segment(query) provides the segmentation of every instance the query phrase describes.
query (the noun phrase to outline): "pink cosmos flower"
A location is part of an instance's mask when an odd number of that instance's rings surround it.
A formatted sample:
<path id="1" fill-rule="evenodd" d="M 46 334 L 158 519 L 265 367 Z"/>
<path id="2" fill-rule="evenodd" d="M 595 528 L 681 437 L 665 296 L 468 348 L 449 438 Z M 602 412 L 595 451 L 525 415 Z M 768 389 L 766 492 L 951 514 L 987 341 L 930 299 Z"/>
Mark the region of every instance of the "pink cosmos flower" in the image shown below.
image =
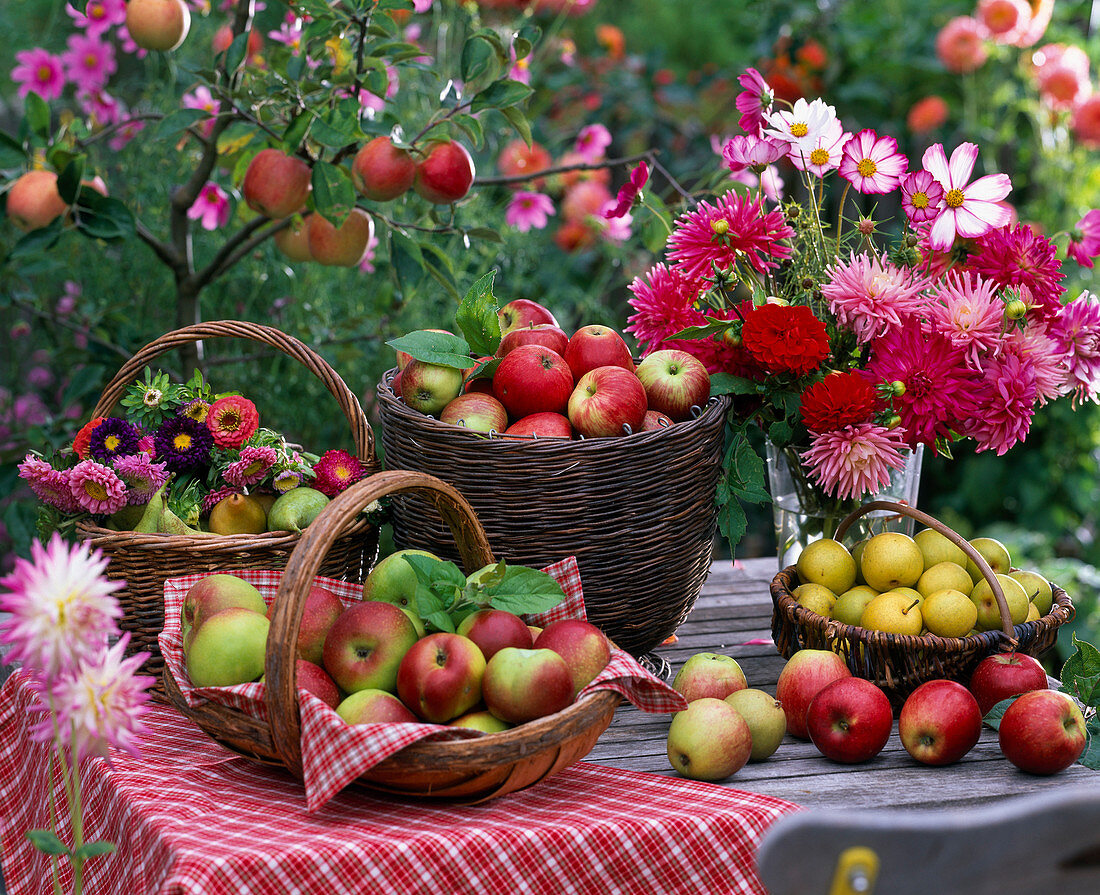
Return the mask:
<path id="1" fill-rule="evenodd" d="M 15 52 L 15 58 L 18 63 L 11 72 L 11 80 L 19 85 L 18 95 L 25 98 L 32 90 L 48 102 L 60 97 L 66 82 L 62 58 L 37 47 L 33 49 Z"/>
<path id="2" fill-rule="evenodd" d="M 109 561 L 100 551 L 91 549 L 86 543 L 68 544 L 55 532 L 47 547 L 34 540 L 31 545 L 31 560 L 16 557 L 14 572 L 0 580 L 0 586 L 8 592 L 0 594 L 0 609 L 11 614 L 0 625 L 0 641 L 11 646 L 5 658 L 8 663 L 21 662 L 29 671 L 51 678 L 74 667 L 97 652 L 108 636 L 119 633 L 117 621 L 123 613 L 113 593 L 124 586 L 124 582 L 106 579 L 105 570 Z"/>
<path id="3" fill-rule="evenodd" d="M 827 104 L 820 98 L 809 101 L 803 98 L 798 98 L 791 109 L 774 111 L 767 116 L 764 134 L 786 141 L 792 146 L 791 154 L 808 154 L 822 137 L 833 132 L 837 123 L 835 108 Z"/>
<path id="4" fill-rule="evenodd" d="M 619 190 L 614 205 L 604 215 L 606 219 L 620 218 L 627 215 L 641 195 L 641 191 L 649 177 L 649 169 L 645 161 L 641 161 L 632 171 L 628 180 Z"/>
<path id="5" fill-rule="evenodd" d="M 126 54 L 135 56 L 140 59 L 146 57 L 148 53 L 146 49 L 139 47 L 133 39 L 125 25 L 120 25 L 115 33 L 122 49 Z"/>
<path id="6" fill-rule="evenodd" d="M 952 271 L 936 288 L 934 293 L 936 300 L 928 307 L 929 323 L 948 338 L 957 347 L 962 348 L 971 367 L 981 371 L 983 357 L 995 357 L 1000 351 L 1002 329 L 1004 321 L 1004 302 L 998 297 L 995 285 L 967 272 Z"/>
<path id="7" fill-rule="evenodd" d="M 113 470 L 93 460 L 89 459 L 81 462 L 69 471 L 69 482 L 72 495 L 81 508 L 90 513 L 101 514 L 112 514 L 129 503 L 125 485 Z"/>
<path id="8" fill-rule="evenodd" d="M 1026 438 L 1034 411 L 1037 393 L 1034 374 L 1024 358 L 1014 354 L 990 360 L 985 369 L 987 387 L 981 399 L 981 413 L 969 421 L 964 431 L 967 436 L 974 439 L 976 452 L 994 450 L 999 457 Z"/>
<path id="9" fill-rule="evenodd" d="M 900 452 L 905 444 L 899 431 L 871 423 L 862 423 L 812 435 L 810 448 L 801 455 L 804 465 L 809 466 L 809 476 L 820 485 L 825 493 L 841 499 L 855 499 L 882 489 L 890 483 L 890 471 L 904 468 L 905 461 Z"/>
<path id="10" fill-rule="evenodd" d="M 181 100 L 182 107 L 186 109 L 195 109 L 209 112 L 210 120 L 204 120 L 199 123 L 199 128 L 204 135 L 209 135 L 214 125 L 214 117 L 218 113 L 220 106 L 213 96 L 207 85 L 198 85 L 193 91 L 184 94 Z"/>
<path id="11" fill-rule="evenodd" d="M 901 183 L 902 204 L 909 221 L 914 224 L 933 220 L 941 210 L 944 192 L 942 187 L 927 170 L 907 173 Z"/>
<path id="12" fill-rule="evenodd" d="M 998 204 L 1011 191 L 1011 180 L 1005 174 L 990 174 L 969 183 L 978 154 L 977 144 L 965 142 L 957 145 L 948 162 L 942 144 L 937 143 L 927 149 L 922 158 L 923 167 L 937 180 L 944 190 L 943 208 L 934 220 L 930 233 L 930 244 L 935 249 L 945 251 L 951 248 L 957 235 L 966 238 L 975 238 L 1008 223 L 1011 213 L 1005 206 Z"/>
<path id="13" fill-rule="evenodd" d="M 521 59 L 516 59 L 516 53 L 514 43 L 510 48 L 511 66 L 509 70 L 509 77 L 524 84 L 530 84 L 531 77 L 530 68 L 530 57 L 526 56 Z"/>
<path id="14" fill-rule="evenodd" d="M 126 111 L 122 102 L 102 89 L 98 88 L 91 90 L 82 90 L 78 92 L 76 97 L 82 108 L 94 126 L 101 127 L 121 123 Z"/>
<path id="15" fill-rule="evenodd" d="M 119 129 L 115 131 L 114 135 L 108 142 L 109 147 L 116 152 L 120 151 L 140 132 L 144 129 L 146 125 L 144 121 L 136 120 L 131 120 L 122 125 Z"/>
<path id="16" fill-rule="evenodd" d="M 735 173 L 749 168 L 758 174 L 770 165 L 787 155 L 790 147 L 785 141 L 763 137 L 737 135 L 727 140 L 722 149 L 722 156 L 731 172 Z"/>
<path id="17" fill-rule="evenodd" d="M 104 86 L 109 78 L 117 69 L 114 45 L 93 36 L 74 34 L 67 39 L 68 51 L 61 56 L 68 79 L 79 85 L 86 90 L 96 89 Z"/>
<path id="18" fill-rule="evenodd" d="M 527 232 L 533 229 L 541 230 L 547 226 L 549 216 L 556 213 L 553 201 L 549 196 L 538 192 L 518 191 L 513 195 L 506 211 L 505 220 L 508 225 L 521 232 Z"/>
<path id="19" fill-rule="evenodd" d="M 374 263 L 377 248 L 380 243 L 378 238 L 373 231 L 369 234 L 367 245 L 359 264 L 360 271 L 367 273 L 375 273 L 375 268 Z"/>
<path id="20" fill-rule="evenodd" d="M 280 29 L 268 31 L 266 36 L 274 42 L 287 46 L 296 57 L 300 52 L 303 27 L 303 20 L 292 13 L 288 13 L 287 17 L 280 25 Z"/>
<path id="21" fill-rule="evenodd" d="M 1063 351 L 1068 363 L 1067 386 L 1074 395 L 1074 402 L 1086 400 L 1100 403 L 1100 298 L 1086 290 L 1078 298 L 1066 304 L 1058 320 L 1058 327 L 1051 334 Z"/>
<path id="22" fill-rule="evenodd" d="M 1000 287 L 1026 290 L 1025 301 L 1029 306 L 1028 319 L 1040 318 L 1049 320 L 1060 312 L 1063 287 L 1060 282 L 1065 277 L 1057 257 L 1057 248 L 1054 243 L 1025 224 L 989 230 L 972 248 L 964 266 Z"/>
<path id="23" fill-rule="evenodd" d="M 230 214 L 230 205 L 228 196 L 224 190 L 211 180 L 204 185 L 195 201 L 188 210 L 187 217 L 193 220 L 198 220 L 203 228 L 207 230 L 213 230 L 223 226 L 228 222 Z"/>
<path id="24" fill-rule="evenodd" d="M 70 4 L 66 4 L 66 12 L 73 20 L 74 27 L 84 31 L 89 37 L 100 37 L 113 26 L 124 24 L 126 17 L 126 0 L 88 0 L 83 13 Z"/>
<path id="25" fill-rule="evenodd" d="M 1100 209 L 1092 209 L 1077 223 L 1070 235 L 1066 251 L 1067 257 L 1071 257 L 1080 265 L 1089 269 L 1093 268 L 1093 258 L 1100 256 Z"/>
<path id="26" fill-rule="evenodd" d="M 616 214 L 618 202 L 614 199 L 608 199 L 597 211 L 596 219 L 593 223 L 594 227 L 603 240 L 614 243 L 623 243 L 631 237 L 633 217 L 628 211 L 620 214 Z"/>
<path id="27" fill-rule="evenodd" d="M 61 317 L 67 317 L 75 310 L 77 302 L 82 294 L 82 286 L 78 282 L 71 280 L 65 280 L 63 287 L 63 295 L 59 297 L 55 306 L 55 313 Z"/>
<path id="28" fill-rule="evenodd" d="M 417 14 L 427 12 L 432 6 L 434 0 L 412 0 L 414 10 Z"/>
<path id="29" fill-rule="evenodd" d="M 838 173 L 847 180 L 860 192 L 866 194 L 882 194 L 890 192 L 897 187 L 908 166 L 908 159 L 898 151 L 897 141 L 892 137 L 879 137 L 872 129 L 865 129 L 855 135 L 844 144 Z"/>
<path id="30" fill-rule="evenodd" d="M 950 20 L 938 33 L 935 40 L 935 50 L 938 57 L 948 71 L 957 74 L 971 72 L 981 67 L 988 59 L 988 50 L 985 44 L 988 32 L 982 24 L 970 16 L 961 16 Z"/>
<path id="31" fill-rule="evenodd" d="M 735 106 L 741 114 L 739 125 L 746 134 L 759 135 L 766 117 L 770 112 L 774 97 L 774 92 L 756 69 L 751 67 L 738 77 L 738 82 L 744 91 L 735 98 Z"/>
<path id="32" fill-rule="evenodd" d="M 864 344 L 901 325 L 906 320 L 924 308 L 923 291 L 928 282 L 912 271 L 895 266 L 886 259 L 853 252 L 848 263 L 841 263 L 828 268 L 829 282 L 822 284 L 821 290 L 828 303 L 829 309 L 840 324 L 853 330 L 858 343 Z"/>
<path id="33" fill-rule="evenodd" d="M 838 168 L 842 160 L 844 146 L 852 139 L 852 134 L 844 131 L 838 119 L 833 128 L 821 135 L 807 151 L 790 153 L 790 160 L 795 167 L 821 178 L 827 173 Z"/>
<path id="34" fill-rule="evenodd" d="M 1013 46 L 1024 47 L 1032 46 L 1041 39 L 1049 24 L 1053 13 L 1054 0 L 1027 0 L 1030 7 L 1030 21 L 1026 23 L 1018 37 L 1013 42 Z"/>
<path id="35" fill-rule="evenodd" d="M 612 136 L 606 127 L 601 124 L 592 124 L 581 129 L 575 141 L 574 151 L 579 154 L 582 160 L 589 163 L 594 163 L 603 159 L 607 148 L 612 142 Z"/>
<path id="36" fill-rule="evenodd" d="M 66 514 L 75 514 L 81 512 L 81 508 L 73 496 L 69 483 L 68 470 L 55 470 L 50 464 L 28 453 L 23 462 L 18 465 L 19 477 L 26 481 L 34 494 L 45 503 Z"/>

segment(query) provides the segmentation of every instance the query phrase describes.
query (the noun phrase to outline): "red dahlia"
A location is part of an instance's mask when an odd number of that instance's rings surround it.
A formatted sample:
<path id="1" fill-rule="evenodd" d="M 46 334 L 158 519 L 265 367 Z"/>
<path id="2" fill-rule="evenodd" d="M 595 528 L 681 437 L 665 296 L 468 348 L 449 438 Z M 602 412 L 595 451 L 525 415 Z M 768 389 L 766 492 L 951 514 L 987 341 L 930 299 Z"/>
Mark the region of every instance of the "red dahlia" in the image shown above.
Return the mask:
<path id="1" fill-rule="evenodd" d="M 820 382 L 813 384 L 804 392 L 801 402 L 801 412 L 803 423 L 810 432 L 817 434 L 840 429 L 846 426 L 869 422 L 880 407 L 875 389 L 869 380 L 854 372 L 836 372 L 827 376 Z"/>
<path id="2" fill-rule="evenodd" d="M 790 372 L 801 375 L 816 369 L 828 355 L 829 345 L 825 324 L 806 306 L 766 304 L 754 309 L 745 316 L 742 332 L 743 346 L 761 366 L 772 372 Z"/>

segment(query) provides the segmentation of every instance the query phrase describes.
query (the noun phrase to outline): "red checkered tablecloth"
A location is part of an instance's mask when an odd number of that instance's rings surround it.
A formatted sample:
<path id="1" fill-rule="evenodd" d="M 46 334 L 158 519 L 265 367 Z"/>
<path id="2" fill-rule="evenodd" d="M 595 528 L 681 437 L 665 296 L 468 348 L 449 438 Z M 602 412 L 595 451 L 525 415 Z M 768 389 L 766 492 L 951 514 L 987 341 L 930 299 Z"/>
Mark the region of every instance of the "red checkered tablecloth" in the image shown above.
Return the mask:
<path id="1" fill-rule="evenodd" d="M 170 707 L 154 703 L 147 718 L 151 734 L 141 743 L 142 760 L 112 750 L 112 766 L 95 757 L 83 765 L 86 841 L 102 839 L 117 843 L 117 853 L 92 859 L 85 878 L 87 895 L 223 895 L 322 893 L 326 895 L 485 895 L 491 893 L 634 895 L 748 893 L 765 894 L 754 870 L 754 853 L 768 825 L 797 806 L 773 798 L 702 783 L 579 763 L 527 790 L 476 806 L 462 807 L 387 799 L 350 786 L 317 811 L 308 811 L 300 784 L 283 771 L 258 765 L 225 750 Z M 4 876 L 10 895 L 49 895 L 50 862 L 25 840 L 25 831 L 49 826 L 48 787 L 50 768 L 48 749 L 28 740 L 28 710 L 34 698 L 19 671 L 0 690 L 0 794 Z M 55 774 L 54 793 L 64 806 L 63 790 Z"/>

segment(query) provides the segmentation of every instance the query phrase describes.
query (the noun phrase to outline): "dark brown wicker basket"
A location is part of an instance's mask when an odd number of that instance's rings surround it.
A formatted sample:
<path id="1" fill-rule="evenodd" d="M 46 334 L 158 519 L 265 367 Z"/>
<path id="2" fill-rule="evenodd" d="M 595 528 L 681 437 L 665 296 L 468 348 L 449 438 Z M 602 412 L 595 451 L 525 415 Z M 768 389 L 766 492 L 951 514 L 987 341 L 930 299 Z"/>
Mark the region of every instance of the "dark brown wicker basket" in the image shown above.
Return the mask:
<path id="1" fill-rule="evenodd" d="M 497 551 L 505 560 L 540 567 L 568 555 L 577 556 L 589 619 L 634 656 L 646 653 L 676 631 L 695 603 L 710 567 L 716 523 L 715 493 L 721 466 L 727 398 L 713 398 L 698 417 L 661 430 L 590 440 L 488 438 L 411 410 L 391 391 L 392 369 L 377 387 L 386 467 L 426 472 L 456 486 L 472 504 Z M 395 541 L 403 547 L 414 547 L 453 557 L 453 545 L 415 498 L 396 500 L 392 508 Z"/>
<path id="2" fill-rule="evenodd" d="M 794 565 L 779 572 L 770 584 L 773 601 L 772 633 L 778 652 L 786 658 L 801 648 L 828 649 L 843 655 L 851 672 L 880 686 L 897 706 L 920 684 L 928 680 L 944 678 L 966 683 L 975 666 L 988 655 L 1011 650 L 1037 657 L 1054 645 L 1059 627 L 1073 618 L 1075 612 L 1069 595 L 1053 584 L 1054 603 L 1049 613 L 1038 620 L 1013 626 L 1001 587 L 989 565 L 965 539 L 938 520 L 908 505 L 886 501 L 872 501 L 853 512 L 838 527 L 835 538 L 841 541 L 853 522 L 865 513 L 881 509 L 906 515 L 940 532 L 966 552 L 990 584 L 1001 612 L 1002 628 L 960 638 L 896 635 L 852 626 L 821 616 L 799 605 L 791 591 L 800 583 Z"/>
<path id="3" fill-rule="evenodd" d="M 129 652 L 148 651 L 150 656 L 142 670 L 159 680 L 163 662 L 156 637 L 163 627 L 163 583 L 170 578 L 203 572 L 282 568 L 301 537 L 298 533 L 282 532 L 214 537 L 199 537 L 114 531 L 85 520 L 77 525 L 77 536 L 109 557 L 108 577 L 127 582 L 116 594 L 124 611 L 119 627 L 131 634 Z M 297 339 L 271 327 L 242 321 L 210 321 L 169 332 L 140 349 L 126 362 L 107 385 L 91 416 L 108 416 L 127 388 L 155 358 L 181 345 L 212 338 L 244 338 L 276 348 L 302 364 L 318 377 L 337 401 L 349 424 L 357 457 L 366 465 L 368 474 L 379 470 L 372 432 L 356 396 L 321 356 Z M 322 574 L 339 579 L 361 582 L 376 558 L 378 535 L 376 526 L 360 519 L 334 544 L 321 566 Z"/>
<path id="4" fill-rule="evenodd" d="M 171 702 L 215 739 L 237 752 L 264 763 L 285 767 L 300 779 L 302 773 L 300 712 L 297 699 L 295 650 L 307 593 L 331 544 L 353 523 L 364 505 L 391 495 L 416 495 L 450 530 L 467 573 L 494 561 L 485 533 L 472 508 L 453 487 L 431 476 L 405 471 L 382 472 L 355 484 L 332 501 L 305 531 L 286 566 L 277 593 L 267 643 L 265 674 L 268 721 L 233 708 L 209 702 L 195 709 L 187 705 L 169 669 L 163 670 L 164 686 Z M 617 693 L 605 689 L 585 697 L 560 712 L 502 732 L 469 739 L 446 741 L 421 740 L 386 758 L 356 780 L 365 787 L 388 793 L 474 802 L 482 801 L 529 786 L 585 757 L 610 723 L 620 699 Z"/>

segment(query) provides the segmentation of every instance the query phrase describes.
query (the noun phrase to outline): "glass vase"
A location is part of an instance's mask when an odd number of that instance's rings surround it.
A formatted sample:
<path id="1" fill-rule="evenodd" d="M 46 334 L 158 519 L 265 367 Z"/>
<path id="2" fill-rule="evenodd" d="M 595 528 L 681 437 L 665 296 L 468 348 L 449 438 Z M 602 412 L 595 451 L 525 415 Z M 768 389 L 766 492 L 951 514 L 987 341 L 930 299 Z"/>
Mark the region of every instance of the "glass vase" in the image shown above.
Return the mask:
<path id="1" fill-rule="evenodd" d="M 875 500 L 889 500 L 916 506 L 924 445 L 918 445 L 916 450 L 902 452 L 906 462 L 902 468 L 891 471 L 890 484 L 878 492 L 860 499 L 841 500 L 826 495 L 810 481 L 798 457 L 807 448 L 792 446 L 778 448 L 769 441 L 766 445 L 767 463 L 779 568 L 783 569 L 796 563 L 803 548 L 812 541 L 825 537 L 833 537 L 840 522 L 861 504 Z M 885 531 L 898 531 L 912 535 L 914 526 L 913 518 L 881 510 L 865 514 L 849 528 L 845 540 L 850 545 L 861 539 Z"/>

